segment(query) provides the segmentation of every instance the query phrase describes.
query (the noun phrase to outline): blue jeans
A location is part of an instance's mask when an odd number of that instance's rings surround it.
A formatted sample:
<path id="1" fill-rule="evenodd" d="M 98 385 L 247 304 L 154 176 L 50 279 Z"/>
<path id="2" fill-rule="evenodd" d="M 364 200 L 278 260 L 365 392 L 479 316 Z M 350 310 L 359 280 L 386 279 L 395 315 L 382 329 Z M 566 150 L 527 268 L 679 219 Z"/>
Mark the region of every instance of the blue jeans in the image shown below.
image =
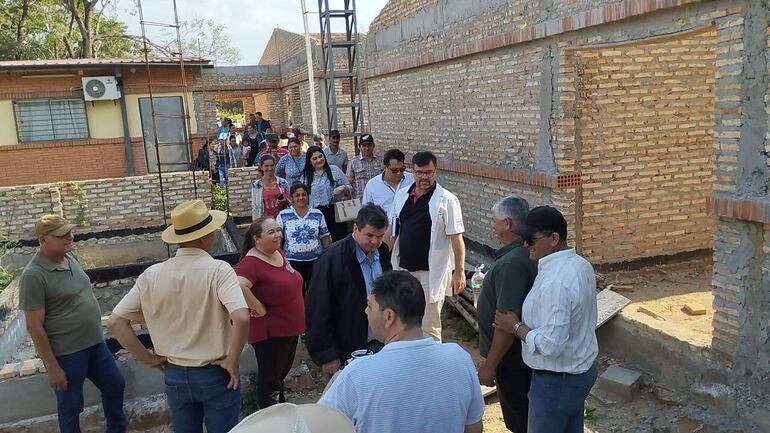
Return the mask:
<path id="1" fill-rule="evenodd" d="M 595 363 L 587 372 L 575 375 L 566 375 L 534 371 L 528 396 L 529 401 L 528 422 L 527 433 L 582 433 L 584 429 L 584 403 L 597 377 L 597 367 Z"/>
<path id="2" fill-rule="evenodd" d="M 61 433 L 81 433 L 79 417 L 84 408 L 83 386 L 87 377 L 100 391 L 102 396 L 102 402 L 106 423 L 106 433 L 113 433 L 125 432 L 127 423 L 123 408 L 125 380 L 106 344 L 102 343 L 74 353 L 57 357 L 57 361 L 65 373 L 67 382 L 67 389 L 63 391 L 56 391 L 58 420 Z"/>
<path id="3" fill-rule="evenodd" d="M 224 164 L 220 164 L 218 167 L 219 181 L 219 185 L 221 186 L 225 186 L 229 179 L 228 177 L 229 171 L 229 165 Z"/>
<path id="4" fill-rule="evenodd" d="M 240 388 L 234 390 L 226 388 L 229 381 L 229 373 L 225 370 L 218 366 L 190 367 L 182 367 L 171 364 L 167 364 L 165 368 L 165 386 L 168 403 L 171 410 L 173 428 L 175 433 L 202 433 L 204 421 L 208 433 L 227 433 L 238 423 L 241 404 L 241 397 Z"/>

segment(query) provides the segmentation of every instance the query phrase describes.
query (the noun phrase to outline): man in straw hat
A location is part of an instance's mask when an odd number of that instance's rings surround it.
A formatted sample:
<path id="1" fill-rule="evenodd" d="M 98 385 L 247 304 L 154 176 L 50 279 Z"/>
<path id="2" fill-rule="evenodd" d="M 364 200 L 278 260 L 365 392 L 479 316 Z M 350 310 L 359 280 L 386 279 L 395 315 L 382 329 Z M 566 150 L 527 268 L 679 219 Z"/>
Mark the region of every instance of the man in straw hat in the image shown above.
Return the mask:
<path id="1" fill-rule="evenodd" d="M 126 420 L 123 410 L 125 381 L 104 341 L 101 322 L 101 311 L 91 286 L 90 280 L 76 258 L 71 252 L 74 246 L 72 230 L 75 226 L 59 215 L 43 215 L 36 223 L 34 231 L 41 248 L 24 269 L 20 281 L 20 308 L 25 314 L 27 328 L 39 356 L 47 369 L 50 386 L 55 391 L 59 426 L 62 433 L 80 432 L 79 414 L 84 410 L 83 386 L 87 377 L 101 392 L 107 433 L 126 432 Z"/>
<path id="2" fill-rule="evenodd" d="M 214 246 L 217 230 L 226 222 L 226 213 L 215 210 L 209 211 L 201 199 L 182 202 L 171 213 L 171 225 L 161 234 L 165 243 L 180 244 L 176 256 L 164 262 L 153 265 L 140 275 L 131 290 L 114 309 L 107 325 L 121 344 L 147 366 L 164 368 L 167 399 L 171 410 L 173 428 L 176 433 L 201 432 L 204 421 L 209 433 L 225 433 L 237 424 L 240 409 L 239 370 L 239 359 L 247 337 L 249 322 L 249 312 L 235 273 L 229 264 L 211 257 L 208 252 Z M 139 341 L 130 327 L 130 320 L 145 321 L 153 342 L 155 353 L 150 352 Z"/>
<path id="3" fill-rule="evenodd" d="M 313 404 L 296 405 L 289 403 L 281 403 L 259 411 L 247 417 L 230 432 L 233 433 L 355 433 L 355 429 L 349 420 L 338 410 L 334 408 Z"/>

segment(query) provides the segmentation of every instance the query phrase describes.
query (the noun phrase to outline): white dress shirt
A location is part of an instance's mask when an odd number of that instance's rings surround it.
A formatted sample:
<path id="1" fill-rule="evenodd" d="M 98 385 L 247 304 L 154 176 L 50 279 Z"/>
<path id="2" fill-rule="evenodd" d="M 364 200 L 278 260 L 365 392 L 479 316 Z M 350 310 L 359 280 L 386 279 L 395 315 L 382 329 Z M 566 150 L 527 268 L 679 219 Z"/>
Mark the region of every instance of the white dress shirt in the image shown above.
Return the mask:
<path id="1" fill-rule="evenodd" d="M 414 182 L 414 178 L 412 174 L 408 172 L 404 172 L 401 179 L 395 188 L 386 182 L 383 174 L 374 177 L 368 181 L 363 192 L 362 204 L 372 203 L 382 207 L 387 213 L 392 206 L 395 195 L 399 189 L 411 186 Z"/>
<path id="2" fill-rule="evenodd" d="M 598 345 L 595 331 L 597 320 L 596 282 L 594 271 L 590 263 L 575 252 L 573 248 L 553 253 L 540 259 L 538 265 L 538 273 L 533 286 L 523 305 L 522 316 L 524 323 L 530 330 L 522 347 L 522 355 L 524 362 L 534 370 L 544 370 L 574 374 L 584 373 L 590 369 L 598 355 Z"/>

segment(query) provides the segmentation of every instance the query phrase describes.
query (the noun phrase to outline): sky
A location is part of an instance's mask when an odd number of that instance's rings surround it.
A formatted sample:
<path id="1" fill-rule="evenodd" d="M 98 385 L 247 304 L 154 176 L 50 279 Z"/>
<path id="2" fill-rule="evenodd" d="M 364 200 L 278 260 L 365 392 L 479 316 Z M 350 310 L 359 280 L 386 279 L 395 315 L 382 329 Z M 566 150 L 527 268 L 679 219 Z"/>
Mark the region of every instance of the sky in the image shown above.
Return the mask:
<path id="1" fill-rule="evenodd" d="M 196 18 L 211 18 L 226 25 L 227 34 L 241 54 L 241 65 L 257 64 L 262 53 L 275 27 L 302 34 L 304 31 L 300 0 L 177 0 L 177 7 L 180 21 L 189 20 Z M 128 25 L 128 34 L 141 35 L 140 19 L 135 6 L 135 0 L 116 0 L 111 14 Z M 173 23 L 173 0 L 143 0 L 142 4 L 145 21 Z M 370 24 L 388 0 L 358 0 L 356 6 L 359 33 L 367 31 Z M 305 0 L 309 11 L 308 22 L 310 33 L 317 33 L 319 28 L 317 0 Z M 329 0 L 331 9 L 342 9 L 344 4 L 343 0 Z M 156 29 L 146 26 L 149 40 L 158 38 Z M 332 31 L 340 31 L 334 27 Z"/>

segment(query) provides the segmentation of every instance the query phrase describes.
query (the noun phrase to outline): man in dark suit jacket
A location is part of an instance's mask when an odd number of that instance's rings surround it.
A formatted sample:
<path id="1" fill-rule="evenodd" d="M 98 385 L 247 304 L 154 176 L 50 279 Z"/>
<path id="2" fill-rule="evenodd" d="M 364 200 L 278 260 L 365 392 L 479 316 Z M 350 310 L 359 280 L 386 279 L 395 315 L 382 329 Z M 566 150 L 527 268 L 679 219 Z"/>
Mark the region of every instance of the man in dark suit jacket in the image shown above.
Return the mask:
<path id="1" fill-rule="evenodd" d="M 365 312 L 367 295 L 372 292 L 372 282 L 385 271 L 391 270 L 390 252 L 383 240 L 388 228 L 388 219 L 384 209 L 369 203 L 360 209 L 355 222 L 353 233 L 330 246 L 314 264 L 313 273 L 306 298 L 306 326 L 305 344 L 314 362 L 323 367 L 323 371 L 330 375 L 335 373 L 343 362 L 349 358 L 352 351 L 382 346 L 374 338 L 369 326 Z"/>

